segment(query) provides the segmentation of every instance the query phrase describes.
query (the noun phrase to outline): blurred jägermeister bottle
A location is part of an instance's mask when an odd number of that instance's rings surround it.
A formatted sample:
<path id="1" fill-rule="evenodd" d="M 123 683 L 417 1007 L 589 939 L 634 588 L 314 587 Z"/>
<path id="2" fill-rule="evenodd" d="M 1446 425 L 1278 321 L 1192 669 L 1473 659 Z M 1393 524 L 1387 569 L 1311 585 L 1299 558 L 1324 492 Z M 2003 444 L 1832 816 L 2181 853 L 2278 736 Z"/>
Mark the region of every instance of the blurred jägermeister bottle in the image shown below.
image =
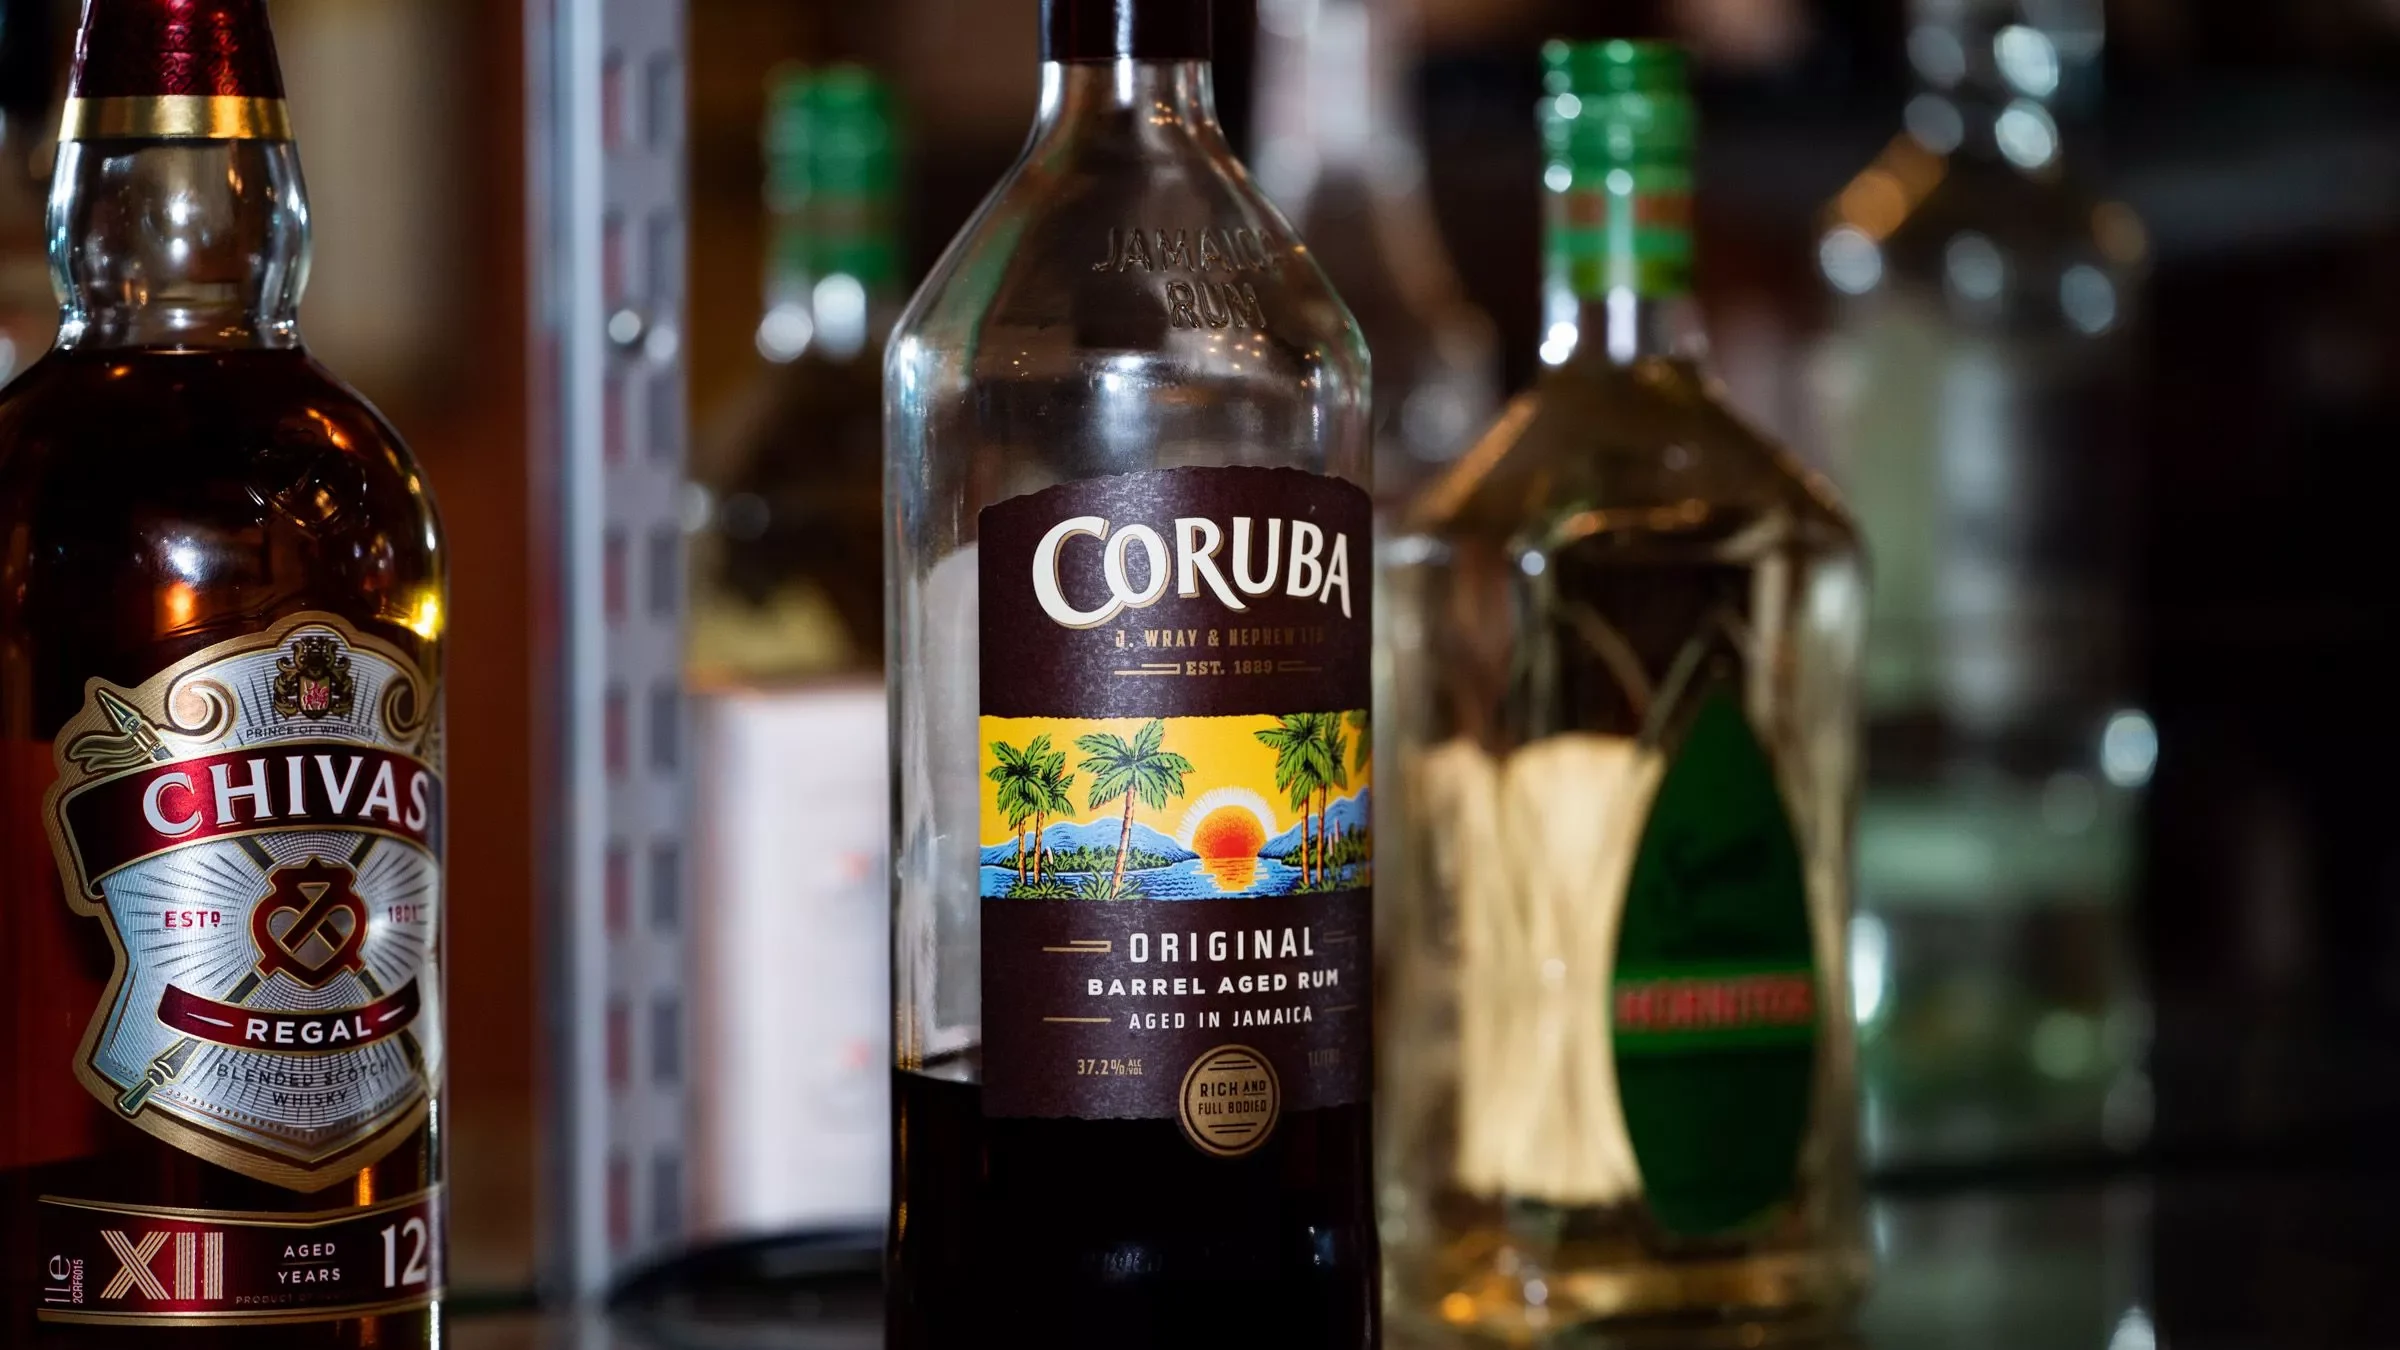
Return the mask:
<path id="1" fill-rule="evenodd" d="M 1550 44 L 1543 119 L 1547 221 L 1546 375 L 1412 509 L 1391 576 L 1403 651 L 1395 699 L 1406 815 L 1391 977 L 1387 1038 L 1379 1048 L 1385 1240 L 1396 1321 L 1508 1344 L 1637 1330 L 1741 1346 L 1815 1334 L 1839 1321 L 1861 1287 L 1846 940 L 1856 666 L 1866 597 L 1853 529 L 1826 489 L 1721 402 L 1689 328 L 1691 108 L 1680 51 L 1650 43 Z"/>
<path id="2" fill-rule="evenodd" d="M 700 441 L 695 457 L 692 626 L 689 655 L 698 741 L 697 1043 L 701 1045 L 697 1219 L 707 1236 L 765 1235 L 878 1224 L 885 1201 L 887 1002 L 883 851 L 885 799 L 880 540 L 881 345 L 902 300 L 895 218 L 894 121 L 887 86 L 867 70 L 781 68 L 770 86 L 764 131 L 770 235 L 757 379 Z"/>

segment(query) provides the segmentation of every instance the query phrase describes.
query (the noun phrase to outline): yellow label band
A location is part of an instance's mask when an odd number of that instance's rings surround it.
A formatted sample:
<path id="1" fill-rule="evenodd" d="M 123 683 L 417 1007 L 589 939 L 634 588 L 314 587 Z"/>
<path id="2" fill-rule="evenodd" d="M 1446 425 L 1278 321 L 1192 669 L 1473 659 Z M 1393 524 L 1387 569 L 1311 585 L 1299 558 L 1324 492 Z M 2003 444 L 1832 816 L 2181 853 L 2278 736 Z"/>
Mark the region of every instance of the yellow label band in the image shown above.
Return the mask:
<path id="1" fill-rule="evenodd" d="M 62 141 L 105 139 L 234 139 L 291 140 L 293 132 L 284 100 L 249 97 L 175 95 L 148 97 L 69 98 L 65 103 L 60 135 Z"/>

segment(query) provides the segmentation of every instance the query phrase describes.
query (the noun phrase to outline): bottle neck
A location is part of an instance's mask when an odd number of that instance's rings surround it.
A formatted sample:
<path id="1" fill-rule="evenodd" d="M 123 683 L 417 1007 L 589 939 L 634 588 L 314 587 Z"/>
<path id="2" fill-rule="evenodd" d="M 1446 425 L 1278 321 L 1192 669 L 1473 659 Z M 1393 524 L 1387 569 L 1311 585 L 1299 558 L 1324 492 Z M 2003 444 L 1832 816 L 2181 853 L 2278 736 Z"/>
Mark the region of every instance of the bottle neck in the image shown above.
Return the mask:
<path id="1" fill-rule="evenodd" d="M 265 139 L 181 140 L 97 139 L 62 142 L 48 207 L 49 254 L 54 283 L 62 299 L 59 347 L 297 348 L 297 313 L 309 265 L 309 216 L 296 148 L 290 141 Z"/>
<path id="2" fill-rule="evenodd" d="M 1197 140 L 1217 149 L 1225 144 L 1214 103 L 1212 67 L 1206 59 L 1161 60 L 1118 58 L 1110 60 L 1045 61 L 1031 151 L 1036 160 L 1083 147 L 1087 143 L 1162 146 L 1170 142 Z"/>
<path id="3" fill-rule="evenodd" d="M 1538 353 L 1546 365 L 1562 365 L 1573 359 L 1628 364 L 1647 358 L 1697 359 L 1704 345 L 1691 292 L 1690 172 L 1680 161 L 1608 166 L 1553 161 L 1546 175 L 1544 326 Z"/>
<path id="4" fill-rule="evenodd" d="M 1699 360 L 1707 352 L 1697 304 L 1689 294 L 1647 297 L 1629 289 L 1618 289 L 1599 296 L 1584 296 L 1547 290 L 1544 299 L 1544 327 L 1538 355 L 1547 366 L 1597 361 L 1612 365 L 1629 365 L 1645 359 Z"/>
<path id="5" fill-rule="evenodd" d="M 1207 61 L 1210 54 L 1211 0 L 1043 0 L 1041 56 L 1044 62 L 1109 61 L 1128 58 L 1146 61 Z"/>

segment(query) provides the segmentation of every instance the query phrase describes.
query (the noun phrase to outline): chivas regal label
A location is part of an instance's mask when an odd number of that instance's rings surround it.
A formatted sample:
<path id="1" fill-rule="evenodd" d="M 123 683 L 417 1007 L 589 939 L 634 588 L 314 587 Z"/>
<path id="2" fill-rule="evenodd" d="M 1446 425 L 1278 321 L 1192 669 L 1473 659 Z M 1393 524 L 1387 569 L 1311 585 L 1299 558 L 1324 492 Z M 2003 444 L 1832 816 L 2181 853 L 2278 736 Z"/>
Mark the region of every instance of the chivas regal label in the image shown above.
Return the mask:
<path id="1" fill-rule="evenodd" d="M 989 507 L 980 515 L 980 860 L 984 1110 L 998 1116 L 1178 1119 L 1196 1149 L 1235 1158 L 1267 1142 L 1286 1112 L 1364 1100 L 1370 1072 L 1371 729 L 1367 723 L 1372 569 L 1369 498 L 1354 484 L 1290 469 L 1231 467 L 1160 470 L 1065 484 Z"/>
<path id="2" fill-rule="evenodd" d="M 438 692 L 402 651 L 359 634 L 332 616 L 308 614 L 197 654 L 133 689 L 92 680 L 83 709 L 55 737 L 58 778 L 46 801 L 46 820 L 70 904 L 104 928 L 115 954 L 114 973 L 74 1059 L 77 1077 L 112 1112 L 180 1149 L 242 1174 L 300 1191 L 316 1190 L 386 1154 L 422 1121 L 443 1060 L 439 951 L 443 812 Z"/>

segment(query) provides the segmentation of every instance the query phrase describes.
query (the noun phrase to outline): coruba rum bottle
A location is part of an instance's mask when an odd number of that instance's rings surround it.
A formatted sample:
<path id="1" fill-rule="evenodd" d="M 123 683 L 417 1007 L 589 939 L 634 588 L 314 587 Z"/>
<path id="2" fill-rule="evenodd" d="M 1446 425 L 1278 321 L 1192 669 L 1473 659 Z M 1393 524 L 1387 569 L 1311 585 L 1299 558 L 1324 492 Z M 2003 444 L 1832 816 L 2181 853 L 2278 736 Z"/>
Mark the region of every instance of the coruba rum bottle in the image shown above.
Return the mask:
<path id="1" fill-rule="evenodd" d="M 1026 152 L 903 315 L 886 357 L 894 760 L 896 1125 L 888 1336 L 893 1347 L 970 1345 L 1008 1327 L 1056 1347 L 1218 1346 L 1233 1324 L 1251 1347 L 1366 1347 L 1377 1339 L 1377 1265 L 1369 1171 L 1370 629 L 1372 574 L 1367 355 L 1356 327 L 1309 254 L 1231 156 L 1213 111 L 1206 4 L 1188 0 L 1049 0 L 1040 111 Z"/>
<path id="2" fill-rule="evenodd" d="M 0 395 L 0 957 L 0 1265 L 8 1346 L 149 1344 L 164 1327 L 178 1346 L 403 1347 L 435 1343 L 444 1246 L 437 1100 L 443 1075 L 441 634 L 445 592 L 439 528 L 417 467 L 384 420 L 301 349 L 294 321 L 307 263 L 307 210 L 263 0 L 89 0 L 68 100 L 50 213 L 51 265 L 65 305 L 56 349 Z"/>

